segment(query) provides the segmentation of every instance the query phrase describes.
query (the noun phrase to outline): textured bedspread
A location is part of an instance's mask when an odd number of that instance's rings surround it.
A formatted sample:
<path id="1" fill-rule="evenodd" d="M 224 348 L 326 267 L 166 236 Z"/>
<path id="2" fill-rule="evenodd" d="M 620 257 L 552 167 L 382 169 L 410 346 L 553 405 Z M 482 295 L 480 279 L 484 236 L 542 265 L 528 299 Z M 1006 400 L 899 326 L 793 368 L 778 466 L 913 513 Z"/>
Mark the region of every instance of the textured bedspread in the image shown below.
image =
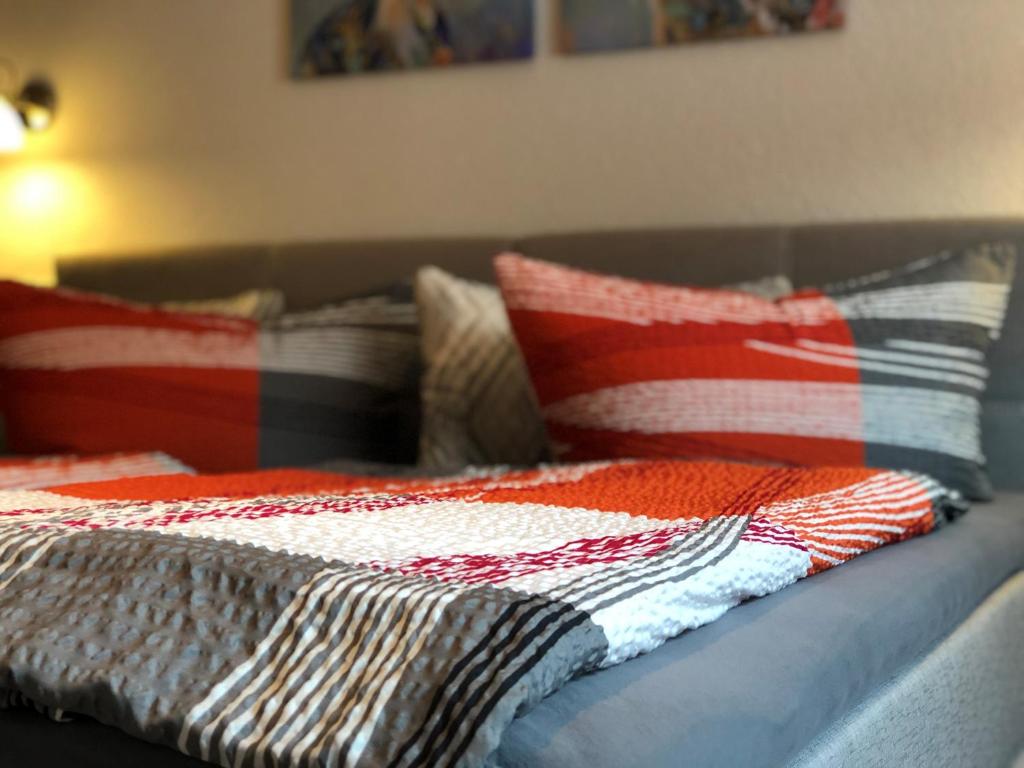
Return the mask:
<path id="1" fill-rule="evenodd" d="M 714 620 L 743 599 L 764 595 L 883 544 L 928 532 L 961 510 L 960 500 L 922 476 L 860 469 L 795 470 L 712 463 L 623 462 L 579 465 L 445 481 L 390 481 L 282 471 L 235 476 L 142 478 L 0 494 L 0 699 L 88 715 L 138 736 L 223 765 L 479 765 L 493 752 L 512 717 L 583 671 L 609 666 L 654 648 L 678 633 Z"/>

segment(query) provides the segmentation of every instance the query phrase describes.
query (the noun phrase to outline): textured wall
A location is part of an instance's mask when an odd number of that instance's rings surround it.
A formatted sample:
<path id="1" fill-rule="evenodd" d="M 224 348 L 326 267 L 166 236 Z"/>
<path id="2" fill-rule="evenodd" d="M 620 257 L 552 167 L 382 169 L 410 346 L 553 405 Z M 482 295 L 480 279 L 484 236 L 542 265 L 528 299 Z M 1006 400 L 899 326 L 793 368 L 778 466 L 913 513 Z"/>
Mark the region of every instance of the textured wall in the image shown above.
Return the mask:
<path id="1" fill-rule="evenodd" d="M 711 44 L 661 51 L 567 58 L 551 54 L 550 0 L 541 0 L 539 56 L 533 63 L 298 83 L 286 79 L 286 0 L 88 0 L 0 0 L 0 51 L 26 69 L 50 73 L 64 103 L 56 127 L 15 158 L 0 158 L 0 273 L 46 280 L 53 252 L 111 251 L 242 240 L 502 232 L 726 222 L 810 221 L 1024 213 L 1024 4 L 1017 0 L 852 0 L 848 30 L 793 39 Z"/>

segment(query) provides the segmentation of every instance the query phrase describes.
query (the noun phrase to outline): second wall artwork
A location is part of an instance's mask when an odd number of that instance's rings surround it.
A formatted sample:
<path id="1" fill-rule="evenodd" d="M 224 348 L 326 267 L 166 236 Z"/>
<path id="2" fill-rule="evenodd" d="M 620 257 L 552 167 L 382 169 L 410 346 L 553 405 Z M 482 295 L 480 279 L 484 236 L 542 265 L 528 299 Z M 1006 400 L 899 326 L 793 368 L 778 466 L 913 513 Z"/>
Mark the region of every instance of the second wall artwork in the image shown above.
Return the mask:
<path id="1" fill-rule="evenodd" d="M 530 58 L 534 51 L 534 23 L 533 0 L 291 0 L 291 74 L 299 78 L 381 71 L 431 68 L 462 64 Z"/>
<path id="2" fill-rule="evenodd" d="M 665 46 L 704 40 L 785 35 L 802 32 L 835 29 L 844 26 L 846 15 L 846 0 L 558 0 L 560 4 L 559 44 L 562 51 L 569 53 Z"/>

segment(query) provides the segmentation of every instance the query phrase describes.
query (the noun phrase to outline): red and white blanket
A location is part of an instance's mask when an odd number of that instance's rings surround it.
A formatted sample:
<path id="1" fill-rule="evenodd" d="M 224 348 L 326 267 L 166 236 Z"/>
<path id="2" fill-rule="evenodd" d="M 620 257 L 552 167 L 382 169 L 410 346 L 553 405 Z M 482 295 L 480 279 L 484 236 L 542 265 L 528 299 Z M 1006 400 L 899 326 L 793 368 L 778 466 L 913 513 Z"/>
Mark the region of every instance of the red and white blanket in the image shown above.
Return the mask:
<path id="1" fill-rule="evenodd" d="M 863 469 L 790 469 L 719 463 L 628 461 L 564 466 L 455 479 L 394 481 L 288 470 L 213 477 L 173 475 L 0 493 L 0 699 L 87 715 L 221 766 L 426 766 L 483 764 L 515 714 L 582 672 L 616 664 L 712 620 L 745 599 L 762 596 L 879 546 L 929 532 L 963 509 L 958 497 L 921 475 Z"/>

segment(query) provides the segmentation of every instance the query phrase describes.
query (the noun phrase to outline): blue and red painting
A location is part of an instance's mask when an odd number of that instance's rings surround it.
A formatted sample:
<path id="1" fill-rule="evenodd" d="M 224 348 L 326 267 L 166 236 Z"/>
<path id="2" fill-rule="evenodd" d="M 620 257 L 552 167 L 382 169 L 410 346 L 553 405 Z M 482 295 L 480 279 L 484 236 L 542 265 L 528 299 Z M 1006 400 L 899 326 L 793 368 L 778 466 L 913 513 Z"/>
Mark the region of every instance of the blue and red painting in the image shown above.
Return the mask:
<path id="1" fill-rule="evenodd" d="M 354 74 L 367 72 L 442 67 L 460 64 L 530 58 L 534 50 L 533 0 L 291 0 L 292 74 L 296 77 Z"/>

